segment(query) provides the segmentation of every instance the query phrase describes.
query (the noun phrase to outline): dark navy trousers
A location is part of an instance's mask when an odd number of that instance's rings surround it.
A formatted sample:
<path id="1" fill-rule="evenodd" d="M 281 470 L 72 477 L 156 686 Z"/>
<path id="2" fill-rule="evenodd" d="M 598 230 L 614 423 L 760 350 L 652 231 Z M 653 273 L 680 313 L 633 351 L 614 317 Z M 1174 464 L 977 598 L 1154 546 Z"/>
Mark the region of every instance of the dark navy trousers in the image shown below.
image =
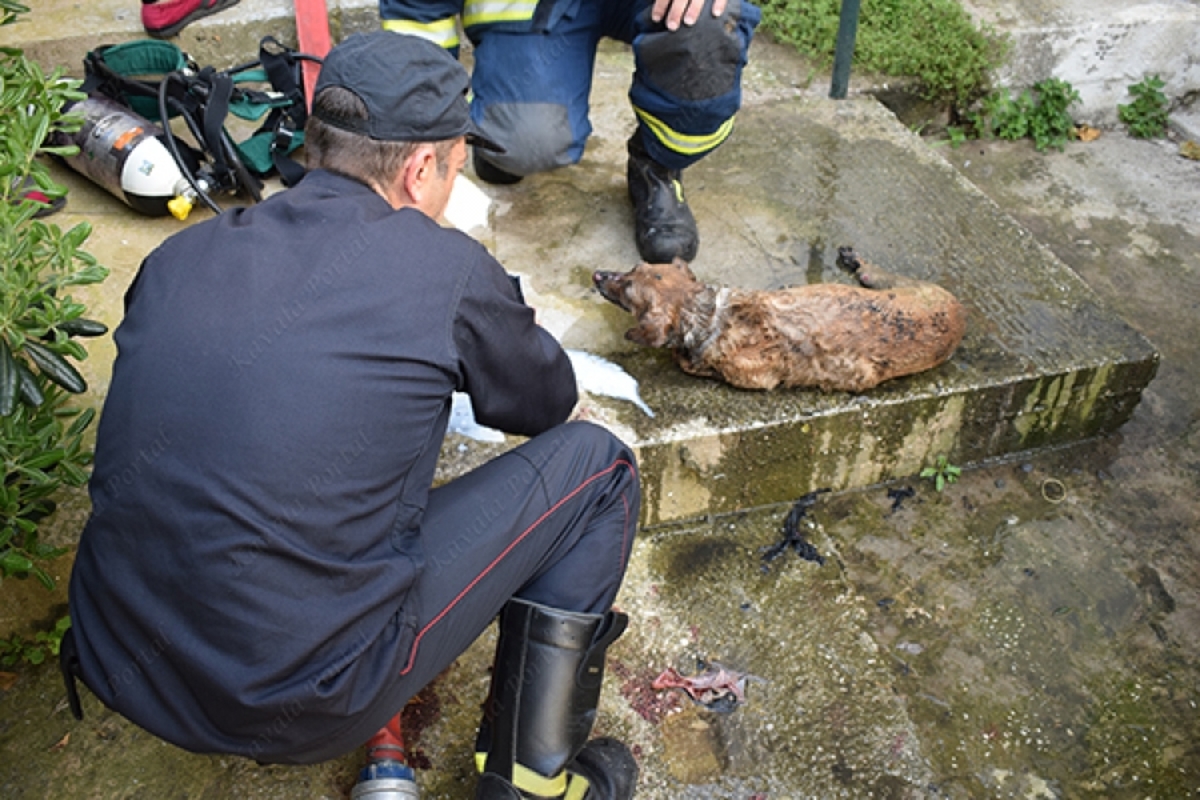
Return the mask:
<path id="1" fill-rule="evenodd" d="M 404 604 L 403 616 L 411 627 L 411 646 L 390 689 L 371 715 L 326 744 L 327 752 L 298 753 L 296 761 L 311 762 L 334 757 L 362 744 L 403 707 L 404 703 L 444 670 L 482 633 L 504 604 L 514 596 L 556 608 L 599 614 L 611 608 L 624 575 L 638 521 L 640 490 L 634 455 L 625 444 L 602 428 L 582 421 L 557 426 L 467 474 L 431 491 L 422 526 L 426 563 Z"/>

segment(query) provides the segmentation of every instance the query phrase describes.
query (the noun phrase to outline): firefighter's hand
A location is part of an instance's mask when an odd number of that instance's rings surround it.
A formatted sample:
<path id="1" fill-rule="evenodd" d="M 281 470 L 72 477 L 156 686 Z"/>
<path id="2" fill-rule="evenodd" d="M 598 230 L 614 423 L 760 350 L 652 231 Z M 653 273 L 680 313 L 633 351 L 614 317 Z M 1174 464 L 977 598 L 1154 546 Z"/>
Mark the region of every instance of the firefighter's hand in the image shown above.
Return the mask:
<path id="1" fill-rule="evenodd" d="M 651 15 L 653 22 L 664 22 L 668 30 L 677 30 L 681 22 L 685 25 L 693 25 L 699 18 L 705 4 L 705 0 L 655 0 Z M 722 16 L 726 5 L 726 0 L 713 0 L 711 12 L 713 16 Z"/>

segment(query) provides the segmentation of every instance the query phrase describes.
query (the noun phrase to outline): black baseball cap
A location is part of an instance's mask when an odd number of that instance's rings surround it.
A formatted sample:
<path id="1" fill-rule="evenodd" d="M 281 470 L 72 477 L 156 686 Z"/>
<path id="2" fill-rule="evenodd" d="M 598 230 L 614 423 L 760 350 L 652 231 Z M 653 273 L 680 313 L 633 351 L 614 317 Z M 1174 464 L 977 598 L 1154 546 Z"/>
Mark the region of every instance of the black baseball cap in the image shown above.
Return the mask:
<path id="1" fill-rule="evenodd" d="M 439 141 L 464 136 L 471 145 L 503 153 L 502 147 L 481 133 L 471 119 L 467 96 L 469 80 L 466 70 L 443 48 L 420 37 L 383 30 L 373 32 L 353 34 L 330 50 L 323 62 L 314 91 L 314 97 L 327 87 L 342 87 L 359 97 L 367 107 L 368 119 L 348 118 L 314 110 L 314 115 L 329 125 L 378 140 L 389 141 Z"/>

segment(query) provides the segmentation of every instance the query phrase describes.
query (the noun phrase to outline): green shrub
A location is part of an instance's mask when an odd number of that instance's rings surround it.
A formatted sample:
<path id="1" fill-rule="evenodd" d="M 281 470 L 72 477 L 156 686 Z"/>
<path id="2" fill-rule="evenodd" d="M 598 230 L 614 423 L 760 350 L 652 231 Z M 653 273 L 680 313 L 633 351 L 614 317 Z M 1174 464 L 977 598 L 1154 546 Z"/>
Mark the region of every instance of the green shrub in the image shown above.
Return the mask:
<path id="1" fill-rule="evenodd" d="M 1120 121 L 1126 125 L 1130 135 L 1140 138 L 1159 138 L 1165 135 L 1167 129 L 1169 104 L 1166 95 L 1161 91 L 1165 84 L 1158 75 L 1145 77 L 1141 82 L 1128 86 L 1128 93 L 1135 98 L 1131 105 L 1118 104 L 1118 114 Z"/>
<path id="2" fill-rule="evenodd" d="M 863 69 L 883 75 L 916 78 L 926 98 L 946 102 L 960 109 L 968 106 L 987 91 L 992 71 L 1004 62 L 1009 46 L 1008 40 L 986 25 L 978 26 L 955 0 L 862 0 L 853 62 Z M 763 27 L 779 41 L 791 44 L 803 53 L 830 64 L 834 56 L 842 0 L 762 0 Z"/>
<path id="3" fill-rule="evenodd" d="M 59 72 L 47 75 L 18 49 L 0 48 L 0 201 L 0 462 L 5 470 L 0 490 L 0 577 L 35 577 L 51 589 L 54 582 L 37 563 L 60 553 L 39 540 L 39 530 L 54 508 L 53 495 L 64 485 L 83 486 L 92 454 L 84 447 L 82 435 L 94 416 L 94 410 L 69 407 L 67 394 L 83 392 L 87 386 L 72 361 L 86 358 L 87 352 L 75 337 L 106 333 L 104 325 L 84 318 L 86 307 L 67 294 L 69 287 L 98 283 L 108 272 L 80 248 L 91 232 L 89 224 L 81 223 L 67 231 L 34 216 L 45 207 L 24 197 L 32 184 L 51 197 L 61 197 L 66 189 L 54 183 L 39 154 L 71 152 L 45 146 L 47 135 L 56 130 L 78 130 L 79 121 L 62 110 L 67 103 L 82 98 L 77 81 L 64 80 Z M 0 21 L 8 25 L 24 8 L 9 0 L 0 0 Z"/>
<path id="4" fill-rule="evenodd" d="M 1037 149 L 1043 151 L 1050 146 L 1062 150 L 1075 126 L 1068 110 L 1071 105 L 1079 100 L 1079 93 L 1067 82 L 1053 77 L 1034 84 L 1032 91 L 1026 90 L 1013 99 L 1008 89 L 996 90 L 980 100 L 979 109 L 967 115 L 976 137 L 985 138 L 993 136 L 1007 140 L 1032 139 Z"/>

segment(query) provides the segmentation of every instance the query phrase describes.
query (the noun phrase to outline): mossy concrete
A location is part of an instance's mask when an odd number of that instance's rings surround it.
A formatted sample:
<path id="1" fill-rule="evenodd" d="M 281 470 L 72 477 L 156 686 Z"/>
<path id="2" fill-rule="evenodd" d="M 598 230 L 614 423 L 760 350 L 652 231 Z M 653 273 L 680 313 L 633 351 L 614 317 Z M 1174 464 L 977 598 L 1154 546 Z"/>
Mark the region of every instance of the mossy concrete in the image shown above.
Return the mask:
<path id="1" fill-rule="evenodd" d="M 898 504 L 883 487 L 823 497 L 801 528 L 827 561 L 821 566 L 787 552 L 768 564 L 763 551 L 777 540 L 786 505 L 652 529 L 640 536 L 619 602 L 635 623 L 610 652 L 598 732 L 618 736 L 633 745 L 642 769 L 638 796 L 651 799 L 768 797 L 933 798 L 1186 797 L 1200 779 L 1200 762 L 1195 753 L 1199 673 L 1187 617 L 1196 589 L 1181 586 L 1177 563 L 1156 561 L 1113 535 L 1112 520 L 1093 511 L 1133 490 L 1080 464 L 1115 464 L 1105 448 L 1077 449 L 969 473 L 940 495 L 921 483 Z M 72 721 L 53 670 L 23 670 L 6 698 L 0 737 L 7 755 L 0 785 L 9 797 L 346 798 L 358 759 L 353 755 L 313 767 L 265 767 L 245 760 L 184 753 L 127 724 L 85 693 L 85 722 Z M 425 800 L 462 800 L 472 795 L 472 743 L 494 640 L 490 631 L 405 709 L 405 725 Z M 713 661 L 746 676 L 746 703 L 727 714 L 706 710 L 674 692 L 651 689 L 653 678 L 668 666 L 688 675 Z"/>

